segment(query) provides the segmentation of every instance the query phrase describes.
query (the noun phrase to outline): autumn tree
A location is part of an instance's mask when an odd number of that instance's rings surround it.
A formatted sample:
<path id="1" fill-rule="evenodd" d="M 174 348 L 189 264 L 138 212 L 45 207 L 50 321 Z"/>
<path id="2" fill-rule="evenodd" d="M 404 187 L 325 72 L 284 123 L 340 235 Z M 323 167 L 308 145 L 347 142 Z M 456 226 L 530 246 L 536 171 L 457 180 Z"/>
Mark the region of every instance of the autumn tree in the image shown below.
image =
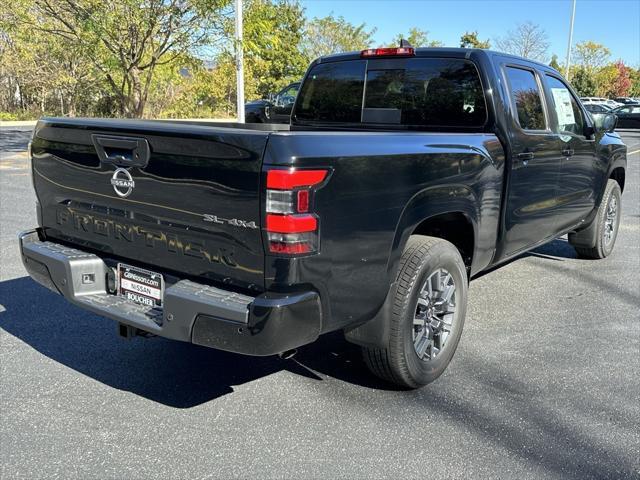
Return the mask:
<path id="1" fill-rule="evenodd" d="M 631 77 L 631 69 L 625 65 L 622 60 L 619 60 L 614 63 L 614 65 L 617 71 L 617 76 L 612 85 L 611 92 L 612 96 L 617 97 L 624 97 L 629 96 L 632 84 Z"/>
<path id="2" fill-rule="evenodd" d="M 547 58 L 547 52 L 549 45 L 548 37 L 545 31 L 538 25 L 531 22 L 528 22 L 517 25 L 515 30 L 510 31 L 503 37 L 495 39 L 496 48 L 503 52 L 516 55 L 534 60 L 543 61 Z"/>
<path id="3" fill-rule="evenodd" d="M 353 25 L 341 16 L 335 18 L 332 14 L 325 17 L 319 18 L 313 18 L 306 26 L 301 44 L 301 49 L 306 58 L 309 62 L 319 57 L 336 53 L 365 49 L 371 46 L 376 29 L 368 29 L 365 23 L 358 25 Z"/>
<path id="4" fill-rule="evenodd" d="M 640 69 L 632 69 L 630 72 L 631 86 L 630 90 L 629 95 L 633 97 L 640 97 Z"/>
<path id="5" fill-rule="evenodd" d="M 603 67 L 607 62 L 610 56 L 610 50 L 603 45 L 592 41 L 585 41 L 575 45 L 573 57 L 575 63 L 583 67 L 587 70 L 593 73 L 599 68 Z"/>
<path id="6" fill-rule="evenodd" d="M 491 46 L 489 38 L 483 41 L 479 40 L 477 31 L 470 32 L 468 31 L 461 36 L 460 41 L 460 47 L 465 48 L 471 48 L 490 49 Z"/>

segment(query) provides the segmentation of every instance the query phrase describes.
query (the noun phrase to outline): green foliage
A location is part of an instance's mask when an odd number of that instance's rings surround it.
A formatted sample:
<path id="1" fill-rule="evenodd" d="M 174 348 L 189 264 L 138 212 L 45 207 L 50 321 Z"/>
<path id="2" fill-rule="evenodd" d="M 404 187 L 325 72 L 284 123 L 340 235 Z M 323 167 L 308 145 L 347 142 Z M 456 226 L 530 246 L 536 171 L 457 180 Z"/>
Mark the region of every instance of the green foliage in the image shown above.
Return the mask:
<path id="1" fill-rule="evenodd" d="M 465 48 L 471 48 L 490 49 L 491 45 L 489 39 L 483 41 L 479 40 L 477 31 L 469 32 L 467 31 L 461 36 L 460 41 L 460 47 Z"/>
<path id="2" fill-rule="evenodd" d="M 423 47 L 440 47 L 444 45 L 441 41 L 429 40 L 428 35 L 429 32 L 414 27 L 409 30 L 407 35 L 399 34 L 390 42 L 388 46 L 393 47 L 399 46 L 401 39 L 407 40 L 409 44 L 416 48 Z"/>
<path id="3" fill-rule="evenodd" d="M 138 118 L 143 114 L 155 70 L 158 66 L 174 62 L 181 56 L 211 42 L 221 31 L 224 9 L 231 0 L 121 0 L 109 2 L 98 0 L 50 1 L 46 0 L 7 0 L 16 6 L 9 20 L 20 26 L 20 31 L 41 33 L 49 41 L 55 41 L 63 48 L 77 49 L 78 55 L 89 64 L 94 76 L 100 77 L 117 103 L 118 114 Z"/>
<path id="4" fill-rule="evenodd" d="M 571 75 L 570 80 L 573 87 L 581 97 L 590 96 L 596 96 L 597 84 L 595 77 L 591 72 L 582 66 L 579 66 L 571 69 Z"/>
<path id="5" fill-rule="evenodd" d="M 306 26 L 301 44 L 303 54 L 308 62 L 310 62 L 319 57 L 336 53 L 361 50 L 368 48 L 372 45 L 373 39 L 376 29 L 367 30 L 366 24 L 354 25 L 345 20 L 342 16 L 334 17 L 332 14 L 326 17 L 312 19 Z"/>
<path id="6" fill-rule="evenodd" d="M 604 66 L 607 62 L 610 55 L 610 50 L 603 45 L 592 41 L 585 41 L 575 45 L 573 58 L 575 63 L 577 63 L 591 72 L 595 72 L 595 70 Z"/>
<path id="7" fill-rule="evenodd" d="M 633 97 L 640 97 L 640 69 L 630 70 L 630 75 L 631 85 L 629 95 Z"/>
<path id="8" fill-rule="evenodd" d="M 176 118 L 195 117 L 234 117 L 236 108 L 234 14 L 230 0 L 3 0 L 0 10 L 0 120 L 35 118 L 42 115 L 160 117 Z M 245 94 L 247 99 L 263 97 L 302 77 L 309 62 L 320 56 L 372 47 L 375 28 L 352 24 L 342 17 L 332 15 L 306 20 L 299 0 L 244 0 L 244 40 Z M 621 63 L 608 64 L 608 48 L 593 42 L 582 42 L 576 46 L 571 81 L 581 95 L 640 95 L 640 72 Z M 533 58 L 546 57 L 546 33 L 537 25 L 523 24 L 503 39 L 512 52 Z M 430 39 L 427 31 L 412 27 L 406 34 L 396 36 L 388 45 L 397 46 L 402 37 L 415 47 L 442 46 L 441 42 Z M 463 33 L 460 40 L 462 47 L 490 48 L 489 40 L 479 41 L 477 31 Z M 550 66 L 560 69 L 555 55 Z"/>
<path id="9" fill-rule="evenodd" d="M 554 55 L 553 53 L 551 61 L 549 64 L 549 66 L 553 68 L 557 71 L 562 73 L 563 70 L 558 61 L 558 57 L 555 53 Z"/>
<path id="10" fill-rule="evenodd" d="M 249 74 L 245 73 L 245 88 L 247 97 L 264 96 L 291 81 L 300 79 L 308 64 L 308 60 L 299 48 L 303 38 L 304 12 L 299 3 L 286 0 L 249 0 L 245 2 L 244 31 L 244 58 Z M 224 63 L 224 54 L 220 61 Z M 232 61 L 229 57 L 225 61 Z"/>

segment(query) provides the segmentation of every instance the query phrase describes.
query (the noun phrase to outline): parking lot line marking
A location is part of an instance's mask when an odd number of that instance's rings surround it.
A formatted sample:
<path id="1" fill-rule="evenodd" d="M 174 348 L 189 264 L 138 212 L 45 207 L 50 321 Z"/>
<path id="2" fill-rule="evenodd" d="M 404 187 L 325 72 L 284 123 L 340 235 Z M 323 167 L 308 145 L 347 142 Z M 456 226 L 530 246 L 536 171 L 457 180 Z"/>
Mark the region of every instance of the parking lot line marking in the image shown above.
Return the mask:
<path id="1" fill-rule="evenodd" d="M 639 150 L 635 150 L 630 152 L 629 151 L 627 155 L 632 155 L 638 153 L 640 153 L 640 149 L 637 149 Z"/>

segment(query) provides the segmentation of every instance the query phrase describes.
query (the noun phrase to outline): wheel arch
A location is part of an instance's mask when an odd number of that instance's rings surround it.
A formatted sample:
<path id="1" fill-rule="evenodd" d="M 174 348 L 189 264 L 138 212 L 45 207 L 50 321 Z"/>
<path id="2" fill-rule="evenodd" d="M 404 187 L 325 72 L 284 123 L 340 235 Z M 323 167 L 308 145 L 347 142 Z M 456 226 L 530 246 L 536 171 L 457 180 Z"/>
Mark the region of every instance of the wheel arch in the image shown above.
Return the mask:
<path id="1" fill-rule="evenodd" d="M 448 241 L 455 245 L 464 260 L 469 274 L 473 271 L 472 267 L 477 243 L 478 221 L 478 209 L 479 201 L 470 187 L 459 185 L 453 185 L 422 192 L 414 197 L 404 209 L 397 226 L 388 265 L 388 273 L 391 282 L 395 279 L 401 255 L 410 236 L 416 234 L 437 237 Z"/>
<path id="2" fill-rule="evenodd" d="M 621 192 L 625 191 L 624 190 L 626 173 L 624 166 L 615 166 L 610 173 L 608 178 L 615 180 L 619 184 Z"/>
<path id="3" fill-rule="evenodd" d="M 406 208 L 399 222 L 388 267 L 390 287 L 383 305 L 375 316 L 368 321 L 345 331 L 345 338 L 349 341 L 363 346 L 383 347 L 388 327 L 383 319 L 390 314 L 396 289 L 396 277 L 399 266 L 399 261 L 410 235 L 423 235 L 441 238 L 450 242 L 457 248 L 465 262 L 468 276 L 470 276 L 476 246 L 477 224 L 474 207 L 471 199 L 463 200 L 454 198 L 451 203 L 458 208 L 437 208 L 430 202 L 420 202 Z"/>

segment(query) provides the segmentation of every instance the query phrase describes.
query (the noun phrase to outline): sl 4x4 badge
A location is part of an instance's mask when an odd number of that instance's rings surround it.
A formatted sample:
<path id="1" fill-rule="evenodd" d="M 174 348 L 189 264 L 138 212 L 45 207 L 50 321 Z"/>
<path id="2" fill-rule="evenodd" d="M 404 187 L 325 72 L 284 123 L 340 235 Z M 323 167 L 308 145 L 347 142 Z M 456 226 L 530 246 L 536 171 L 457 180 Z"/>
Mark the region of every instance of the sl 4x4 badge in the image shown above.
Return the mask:
<path id="1" fill-rule="evenodd" d="M 229 225 L 237 227 L 245 228 L 258 229 L 258 227 L 254 221 L 246 221 L 233 218 L 234 219 L 228 219 L 220 217 L 216 215 L 208 214 L 203 214 L 203 220 L 209 222 L 220 224 Z"/>

